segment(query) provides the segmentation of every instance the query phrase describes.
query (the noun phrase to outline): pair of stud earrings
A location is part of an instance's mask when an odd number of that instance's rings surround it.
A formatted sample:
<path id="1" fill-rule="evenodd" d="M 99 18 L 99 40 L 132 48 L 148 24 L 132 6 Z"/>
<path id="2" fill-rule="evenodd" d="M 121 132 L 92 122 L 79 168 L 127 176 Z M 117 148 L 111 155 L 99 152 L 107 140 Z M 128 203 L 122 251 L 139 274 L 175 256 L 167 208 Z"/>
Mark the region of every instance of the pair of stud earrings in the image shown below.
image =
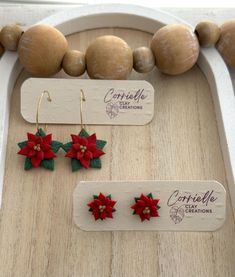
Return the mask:
<path id="1" fill-rule="evenodd" d="M 103 151 L 104 146 L 106 145 L 106 141 L 102 140 L 98 140 L 95 133 L 90 136 L 87 132 L 85 126 L 83 122 L 83 103 L 86 99 L 83 90 L 81 90 L 80 99 L 80 110 L 81 126 L 81 130 L 78 135 L 75 134 L 71 134 L 72 141 L 64 144 L 58 141 L 52 140 L 52 134 L 46 134 L 46 125 L 44 131 L 39 125 L 39 111 L 44 94 L 47 95 L 47 99 L 50 103 L 52 100 L 49 91 L 43 91 L 40 97 L 37 105 L 36 120 L 36 127 L 37 131 L 36 134 L 27 133 L 27 140 L 19 143 L 18 144 L 21 150 L 17 153 L 26 157 L 24 165 L 24 169 L 27 170 L 34 168 L 43 167 L 50 170 L 54 170 L 54 158 L 56 158 L 56 154 L 61 147 L 66 153 L 65 157 L 71 158 L 71 163 L 72 171 L 76 171 L 82 168 L 101 168 L 101 162 L 100 157 L 105 154 Z"/>
<path id="2" fill-rule="evenodd" d="M 161 199 L 154 199 L 154 198 L 151 192 L 147 195 L 146 195 L 142 193 L 139 197 L 135 197 L 134 199 L 135 203 L 129 207 L 133 210 L 133 214 L 139 216 L 142 222 L 145 220 L 150 220 L 150 218 L 155 217 L 159 217 L 159 212 L 157 211 L 161 208 L 158 204 L 160 200 Z M 93 195 L 93 200 L 87 204 L 87 205 L 95 220 L 104 220 L 108 218 L 113 218 L 113 213 L 117 210 L 114 208 L 117 202 L 117 201 L 113 200 L 111 196 L 112 195 L 107 195 L 107 196 L 100 192 L 99 195 Z"/>

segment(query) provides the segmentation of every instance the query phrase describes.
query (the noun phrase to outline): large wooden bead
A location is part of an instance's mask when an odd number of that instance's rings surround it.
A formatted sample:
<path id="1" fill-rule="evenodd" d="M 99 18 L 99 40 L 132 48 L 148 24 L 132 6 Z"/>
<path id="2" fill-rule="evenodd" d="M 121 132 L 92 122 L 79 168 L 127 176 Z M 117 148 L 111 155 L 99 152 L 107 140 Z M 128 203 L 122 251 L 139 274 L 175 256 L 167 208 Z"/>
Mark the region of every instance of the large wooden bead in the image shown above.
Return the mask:
<path id="1" fill-rule="evenodd" d="M 155 58 L 151 49 L 147 47 L 139 47 L 133 51 L 133 66 L 136 71 L 141 73 L 145 73 L 149 72 L 154 68 L 155 64 Z"/>
<path id="2" fill-rule="evenodd" d="M 199 42 L 202 47 L 209 47 L 215 45 L 218 40 L 220 36 L 220 28 L 213 22 L 207 21 L 202 22 L 198 23 L 195 29 L 195 32 L 198 38 Z"/>
<path id="3" fill-rule="evenodd" d="M 46 25 L 35 25 L 26 31 L 22 36 L 19 42 L 18 50 L 20 62 L 25 68 L 28 72 L 35 76 L 42 77 L 48 77 L 60 71 L 63 58 L 67 50 L 68 44 L 66 39 L 62 33 L 56 29 L 50 26 Z"/>
<path id="4" fill-rule="evenodd" d="M 188 70 L 196 63 L 199 53 L 199 45 L 198 40 L 196 36 L 192 30 L 188 27 L 182 24 L 175 24 L 171 25 L 168 25 L 158 30 L 153 37 L 151 44 L 151 48 L 154 53 L 156 61 L 156 65 L 160 71 L 167 74 L 174 75 L 180 74 Z"/>
<path id="5" fill-rule="evenodd" d="M 64 56 L 62 66 L 64 70 L 68 75 L 76 77 L 81 75 L 85 72 L 86 66 L 85 60 L 85 56 L 82 52 L 75 50 L 68 50 Z"/>
<path id="6" fill-rule="evenodd" d="M 221 26 L 221 33 L 220 38 L 217 44 L 217 48 L 225 61 L 230 67 L 235 68 L 235 20 L 231 20 L 226 22 Z"/>
<path id="7" fill-rule="evenodd" d="M 99 79 L 126 79 L 129 75 L 132 70 L 133 64 L 133 57 L 131 49 L 125 41 L 120 38 L 115 36 L 108 35 L 99 37 L 89 46 L 86 52 L 86 57 L 87 71 L 90 78 Z"/>
<path id="8" fill-rule="evenodd" d="M 0 42 L 0 58 L 2 56 L 4 52 L 4 48 L 2 44 Z"/>
<path id="9" fill-rule="evenodd" d="M 0 33 L 0 40 L 2 44 L 7 50 L 16 51 L 18 46 L 19 41 L 23 32 L 22 28 L 20 26 L 16 25 L 8 25 L 4 27 L 3 28 Z"/>

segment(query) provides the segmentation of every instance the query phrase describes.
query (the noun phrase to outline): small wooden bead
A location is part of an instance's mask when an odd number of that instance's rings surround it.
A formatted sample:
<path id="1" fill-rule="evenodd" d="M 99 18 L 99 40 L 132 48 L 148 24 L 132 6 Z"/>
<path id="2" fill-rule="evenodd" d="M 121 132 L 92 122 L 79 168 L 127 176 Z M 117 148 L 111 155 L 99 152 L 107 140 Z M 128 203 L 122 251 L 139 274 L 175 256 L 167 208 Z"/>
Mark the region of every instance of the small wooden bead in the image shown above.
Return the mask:
<path id="1" fill-rule="evenodd" d="M 198 40 L 196 36 L 192 30 L 188 27 L 182 24 L 171 24 L 173 25 L 168 25 L 158 30 L 153 37 L 151 44 L 151 48 L 155 56 L 156 64 L 157 68 L 162 72 L 167 74 L 174 75 L 180 74 L 188 70 L 193 67 L 197 60 L 199 53 L 199 45 Z"/>
<path id="2" fill-rule="evenodd" d="M 220 28 L 213 22 L 207 21 L 202 22 L 198 23 L 195 29 L 195 32 L 198 38 L 199 42 L 202 47 L 209 47 L 215 45 L 218 40 L 220 36 Z"/>
<path id="3" fill-rule="evenodd" d="M 133 63 L 133 55 L 131 49 L 125 41 L 120 38 L 115 36 L 108 35 L 99 37 L 89 46 L 86 52 L 86 57 L 87 71 L 90 78 L 99 79 L 120 79 L 126 79 L 132 71 Z"/>
<path id="4" fill-rule="evenodd" d="M 235 68 L 235 46 L 234 48 L 235 42 L 235 20 L 230 20 L 226 22 L 221 26 L 221 33 L 220 38 L 216 46 L 218 50 L 222 56 L 225 61 L 230 67 Z"/>
<path id="5" fill-rule="evenodd" d="M 85 56 L 82 52 L 75 50 L 68 50 L 64 56 L 62 66 L 64 70 L 68 75 L 76 77 L 81 75 L 85 72 L 86 66 L 85 60 Z"/>
<path id="6" fill-rule="evenodd" d="M 2 44 L 0 42 L 0 58 L 2 56 L 4 52 L 4 48 Z"/>
<path id="7" fill-rule="evenodd" d="M 3 28 L 0 33 L 0 41 L 5 48 L 5 49 L 13 51 L 16 51 L 18 46 L 19 41 L 23 32 L 22 28 L 20 26 L 16 25 L 8 25 L 4 27 Z"/>
<path id="8" fill-rule="evenodd" d="M 139 47 L 133 51 L 133 66 L 136 71 L 141 73 L 145 73 L 149 72 L 154 68 L 155 64 L 155 58 L 151 49 L 147 47 Z"/>
<path id="9" fill-rule="evenodd" d="M 19 59 L 21 63 L 25 68 L 28 72 L 35 76 L 40 77 L 48 77 L 53 75 L 60 71 L 62 63 L 63 58 L 67 50 L 68 44 L 66 39 L 62 33 L 57 29 L 47 25 L 35 25 L 26 31 L 22 36 L 19 42 L 18 51 L 19 55 Z"/>

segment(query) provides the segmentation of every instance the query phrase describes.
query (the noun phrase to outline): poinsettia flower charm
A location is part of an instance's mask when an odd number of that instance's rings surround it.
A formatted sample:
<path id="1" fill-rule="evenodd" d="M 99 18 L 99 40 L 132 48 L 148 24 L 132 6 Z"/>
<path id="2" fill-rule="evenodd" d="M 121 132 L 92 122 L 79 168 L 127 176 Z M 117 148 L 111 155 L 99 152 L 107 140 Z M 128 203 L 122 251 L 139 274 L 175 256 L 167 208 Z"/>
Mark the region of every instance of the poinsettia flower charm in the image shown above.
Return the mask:
<path id="1" fill-rule="evenodd" d="M 64 156 L 71 158 L 72 171 L 76 171 L 82 168 L 88 169 L 89 167 L 96 168 L 101 168 L 101 162 L 100 157 L 105 154 L 102 150 L 104 147 L 106 143 L 106 141 L 101 140 L 97 140 L 96 135 L 97 134 L 89 135 L 83 128 L 80 133 L 77 135 L 71 134 L 72 141 L 65 144 L 61 147 L 68 153 Z"/>
<path id="2" fill-rule="evenodd" d="M 113 218 L 113 212 L 117 211 L 114 208 L 116 201 L 112 200 L 111 195 L 106 196 L 102 193 L 98 194 L 100 195 L 93 195 L 93 201 L 92 201 L 86 205 L 91 208 L 89 210 L 93 215 L 95 220 L 102 219 L 100 220 L 104 220 L 107 218 Z"/>
<path id="3" fill-rule="evenodd" d="M 52 136 L 51 134 L 47 135 L 45 133 L 42 129 L 39 129 L 37 133 L 35 135 L 31 133 L 27 133 L 28 140 L 17 144 L 21 148 L 18 154 L 26 156 L 24 168 L 26 170 L 28 170 L 32 168 L 37 168 L 41 166 L 47 169 L 52 170 L 54 169 L 54 159 L 56 156 L 55 152 L 59 152 L 58 151 L 61 146 L 63 144 L 57 141 L 52 141 Z"/>
<path id="4" fill-rule="evenodd" d="M 140 218 L 142 222 L 145 220 L 150 220 L 151 217 L 159 217 L 159 215 L 158 211 L 160 208 L 159 204 L 157 203 L 161 200 L 159 199 L 154 199 L 152 195 L 152 193 L 151 193 L 147 195 L 141 194 L 141 196 L 135 198 L 135 204 L 131 206 L 131 210 L 132 208 L 134 210 L 133 214 L 139 215 Z"/>

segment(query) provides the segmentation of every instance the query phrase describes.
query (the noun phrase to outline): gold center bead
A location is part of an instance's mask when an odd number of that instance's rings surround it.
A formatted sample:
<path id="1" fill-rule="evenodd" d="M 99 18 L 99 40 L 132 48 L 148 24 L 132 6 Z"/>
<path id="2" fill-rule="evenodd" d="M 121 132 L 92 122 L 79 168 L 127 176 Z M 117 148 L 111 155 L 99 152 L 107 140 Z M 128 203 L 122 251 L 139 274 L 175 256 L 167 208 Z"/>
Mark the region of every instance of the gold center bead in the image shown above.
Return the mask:
<path id="1" fill-rule="evenodd" d="M 41 150 L 40 145 L 41 144 L 38 144 L 34 146 L 34 150 L 36 151 L 40 151 Z"/>

